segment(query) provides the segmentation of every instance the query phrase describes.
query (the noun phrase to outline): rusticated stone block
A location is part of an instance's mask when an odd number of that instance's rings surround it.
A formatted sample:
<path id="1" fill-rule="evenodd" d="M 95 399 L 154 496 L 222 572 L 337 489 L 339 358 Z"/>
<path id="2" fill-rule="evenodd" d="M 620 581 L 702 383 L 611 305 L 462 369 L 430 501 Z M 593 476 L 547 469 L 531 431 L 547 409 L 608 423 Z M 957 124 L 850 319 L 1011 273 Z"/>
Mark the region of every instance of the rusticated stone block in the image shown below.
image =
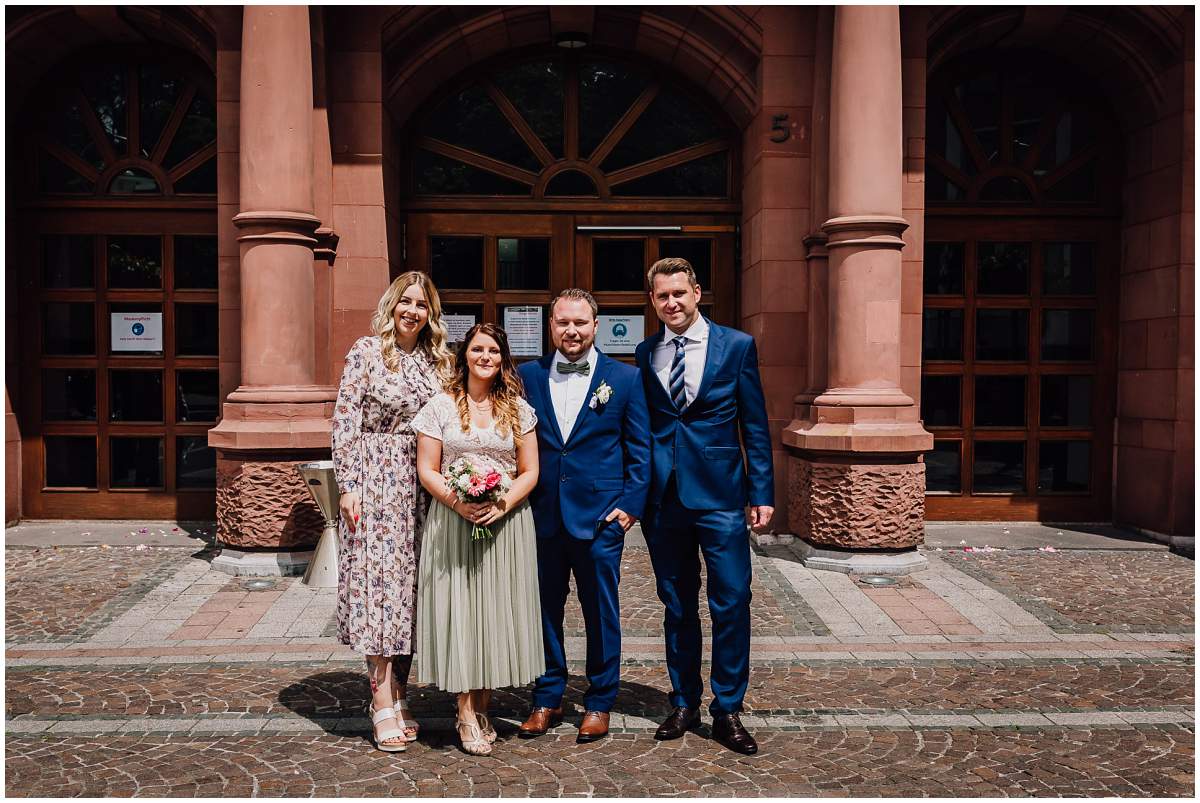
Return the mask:
<path id="1" fill-rule="evenodd" d="M 317 458 L 292 456 L 270 461 L 257 454 L 255 459 L 244 459 L 218 452 L 217 469 L 217 537 L 220 542 L 235 547 L 252 548 L 292 549 L 311 546 L 318 540 L 324 524 L 322 516 L 296 469 L 296 464 Z"/>
<path id="2" fill-rule="evenodd" d="M 899 464 L 859 464 L 815 461 L 792 456 L 789 460 L 789 528 L 809 543 L 848 549 L 902 549 L 917 546 L 923 542 L 924 520 L 925 465 L 918 462 Z"/>

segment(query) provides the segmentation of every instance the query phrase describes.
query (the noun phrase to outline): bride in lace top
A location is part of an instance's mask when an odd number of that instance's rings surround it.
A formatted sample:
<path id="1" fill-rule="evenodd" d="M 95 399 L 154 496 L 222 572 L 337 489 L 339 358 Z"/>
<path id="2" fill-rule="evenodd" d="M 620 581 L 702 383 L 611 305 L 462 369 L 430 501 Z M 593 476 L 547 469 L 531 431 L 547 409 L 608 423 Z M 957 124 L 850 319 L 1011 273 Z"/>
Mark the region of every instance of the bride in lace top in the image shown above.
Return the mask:
<path id="1" fill-rule="evenodd" d="M 476 464 L 486 464 L 508 475 L 510 479 L 517 476 L 517 449 L 512 432 L 500 433 L 495 422 L 485 427 L 479 427 L 473 421 L 465 432 L 461 428 L 458 408 L 455 399 L 447 393 L 441 393 L 432 397 L 413 420 L 412 427 L 419 432 L 442 439 L 440 472 L 444 474 L 455 460 L 466 457 Z M 518 432 L 523 434 L 536 428 L 537 418 L 531 406 L 522 399 L 517 399 L 519 419 Z"/>
<path id="2" fill-rule="evenodd" d="M 491 688 L 526 685 L 545 671 L 538 584 L 535 529 L 527 498 L 538 480 L 538 459 L 535 413 L 524 399 L 520 377 L 513 363 L 504 330 L 492 324 L 478 324 L 468 332 L 456 356 L 454 376 L 444 393 L 433 397 L 411 422 L 418 434 L 417 471 L 422 484 L 433 498 L 425 524 L 417 587 L 418 680 L 458 694 L 458 731 L 464 750 L 474 755 L 489 755 L 496 735 L 487 717 Z M 513 479 L 502 500 L 477 504 L 461 501 L 448 486 L 443 473 L 454 460 L 464 456 L 507 472 Z M 487 526 L 494 534 L 489 538 L 472 538 L 475 524 Z"/>

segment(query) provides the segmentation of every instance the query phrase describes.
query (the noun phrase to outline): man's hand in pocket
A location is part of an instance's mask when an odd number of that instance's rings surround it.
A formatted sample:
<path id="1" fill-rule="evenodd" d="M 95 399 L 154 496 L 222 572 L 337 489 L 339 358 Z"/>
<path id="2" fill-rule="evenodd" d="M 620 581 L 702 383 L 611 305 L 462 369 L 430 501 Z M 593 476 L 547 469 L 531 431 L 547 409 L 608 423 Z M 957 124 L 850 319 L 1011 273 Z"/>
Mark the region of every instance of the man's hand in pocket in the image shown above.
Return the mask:
<path id="1" fill-rule="evenodd" d="M 618 520 L 623 529 L 627 533 L 636 522 L 635 518 L 627 514 L 619 508 L 614 508 L 605 519 L 606 522 L 611 522 L 614 520 Z"/>

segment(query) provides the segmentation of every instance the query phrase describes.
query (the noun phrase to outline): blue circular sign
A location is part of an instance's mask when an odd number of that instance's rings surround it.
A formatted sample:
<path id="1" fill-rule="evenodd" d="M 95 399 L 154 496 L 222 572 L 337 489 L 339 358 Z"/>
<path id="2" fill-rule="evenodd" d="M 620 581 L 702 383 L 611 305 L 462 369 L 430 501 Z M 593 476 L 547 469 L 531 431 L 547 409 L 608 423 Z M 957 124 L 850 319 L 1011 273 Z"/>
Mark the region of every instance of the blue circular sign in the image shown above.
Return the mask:
<path id="1" fill-rule="evenodd" d="M 140 323 L 134 323 L 132 327 L 132 331 L 135 336 L 140 336 L 145 332 L 145 327 Z"/>
<path id="2" fill-rule="evenodd" d="M 616 323 L 613 327 L 612 332 L 614 337 L 624 337 L 628 334 L 628 330 L 625 324 L 621 323 Z"/>

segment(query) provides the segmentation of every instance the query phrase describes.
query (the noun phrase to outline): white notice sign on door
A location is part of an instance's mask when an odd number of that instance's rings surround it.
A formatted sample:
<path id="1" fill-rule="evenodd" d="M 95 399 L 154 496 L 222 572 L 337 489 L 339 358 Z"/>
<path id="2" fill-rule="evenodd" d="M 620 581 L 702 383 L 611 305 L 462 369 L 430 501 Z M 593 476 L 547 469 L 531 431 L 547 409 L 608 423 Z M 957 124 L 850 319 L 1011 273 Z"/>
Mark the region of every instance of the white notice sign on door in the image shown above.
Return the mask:
<path id="1" fill-rule="evenodd" d="M 460 314 L 443 314 L 442 320 L 447 330 L 447 335 L 449 343 L 457 343 L 462 341 L 467 333 L 475 324 L 476 320 L 474 315 Z"/>
<path id="2" fill-rule="evenodd" d="M 504 310 L 504 328 L 508 337 L 511 352 L 513 357 L 539 357 L 542 353 L 543 331 L 542 327 L 543 317 L 543 309 L 539 306 L 509 306 Z"/>
<path id="3" fill-rule="evenodd" d="M 113 352 L 126 351 L 163 351 L 162 328 L 162 312 L 139 313 L 135 312 L 111 313 L 111 343 Z"/>
<path id="4" fill-rule="evenodd" d="M 595 344 L 601 352 L 612 355 L 635 353 L 637 346 L 644 337 L 644 316 L 631 316 L 599 315 Z"/>

